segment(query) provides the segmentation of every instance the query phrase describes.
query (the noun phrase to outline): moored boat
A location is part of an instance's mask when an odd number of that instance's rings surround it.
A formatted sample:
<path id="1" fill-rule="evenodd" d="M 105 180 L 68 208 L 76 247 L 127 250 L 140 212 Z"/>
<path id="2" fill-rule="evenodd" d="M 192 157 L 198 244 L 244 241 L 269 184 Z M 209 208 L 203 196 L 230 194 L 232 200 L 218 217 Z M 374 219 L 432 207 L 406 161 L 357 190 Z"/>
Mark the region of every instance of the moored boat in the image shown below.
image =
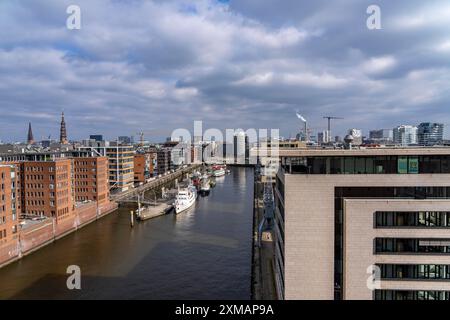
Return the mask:
<path id="1" fill-rule="evenodd" d="M 214 177 L 220 177 L 225 175 L 226 173 L 224 166 L 218 165 L 214 166 L 212 168 L 213 171 L 212 174 Z"/>
<path id="2" fill-rule="evenodd" d="M 179 189 L 179 190 L 174 203 L 175 213 L 178 214 L 184 211 L 194 205 L 196 201 L 197 197 L 197 190 L 195 186 L 191 185 L 187 186 L 189 187 Z"/>
<path id="3" fill-rule="evenodd" d="M 202 192 L 204 194 L 208 194 L 210 191 L 211 187 L 210 183 L 210 179 L 209 179 L 208 175 L 204 175 L 201 180 L 200 192 Z"/>

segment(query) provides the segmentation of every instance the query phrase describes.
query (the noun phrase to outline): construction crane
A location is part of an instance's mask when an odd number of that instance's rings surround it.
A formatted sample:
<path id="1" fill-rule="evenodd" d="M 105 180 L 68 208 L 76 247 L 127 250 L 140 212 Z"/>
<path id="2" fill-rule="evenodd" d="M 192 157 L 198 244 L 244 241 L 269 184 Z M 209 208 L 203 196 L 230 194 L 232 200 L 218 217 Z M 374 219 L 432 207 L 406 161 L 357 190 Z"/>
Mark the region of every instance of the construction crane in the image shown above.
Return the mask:
<path id="1" fill-rule="evenodd" d="M 345 118 L 330 116 L 324 116 L 323 118 L 328 120 L 328 134 L 331 139 L 331 120 L 342 120 Z"/>

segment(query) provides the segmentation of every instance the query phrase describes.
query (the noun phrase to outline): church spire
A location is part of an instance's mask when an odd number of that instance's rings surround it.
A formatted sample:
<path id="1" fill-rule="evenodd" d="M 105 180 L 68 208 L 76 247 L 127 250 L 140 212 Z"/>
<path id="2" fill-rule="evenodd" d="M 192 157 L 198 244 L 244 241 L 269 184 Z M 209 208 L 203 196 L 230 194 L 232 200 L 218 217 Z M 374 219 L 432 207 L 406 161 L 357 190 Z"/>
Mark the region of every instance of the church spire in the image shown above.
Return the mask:
<path id="1" fill-rule="evenodd" d="M 62 112 L 61 124 L 60 129 L 60 143 L 63 144 L 68 144 L 67 135 L 66 126 L 64 116 L 64 112 Z"/>
<path id="2" fill-rule="evenodd" d="M 31 145 L 34 144 L 34 140 L 31 124 L 31 122 L 29 122 L 28 132 L 27 137 L 27 144 Z"/>

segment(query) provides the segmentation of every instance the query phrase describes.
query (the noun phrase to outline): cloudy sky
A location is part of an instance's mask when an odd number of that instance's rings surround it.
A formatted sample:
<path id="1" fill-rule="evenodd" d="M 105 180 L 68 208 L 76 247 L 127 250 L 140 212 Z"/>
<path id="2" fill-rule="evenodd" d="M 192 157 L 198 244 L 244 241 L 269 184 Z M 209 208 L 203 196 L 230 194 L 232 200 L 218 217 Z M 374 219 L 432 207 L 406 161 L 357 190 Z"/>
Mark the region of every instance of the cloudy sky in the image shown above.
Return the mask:
<path id="1" fill-rule="evenodd" d="M 147 138 L 157 140 L 170 135 L 175 128 L 192 128 L 194 120 L 204 120 L 204 128 L 279 128 L 284 136 L 295 135 L 301 126 L 294 113 L 297 109 L 308 119 L 313 130 L 323 130 L 327 126 L 323 116 L 330 115 L 346 118 L 334 123 L 334 134 L 343 134 L 349 128 L 361 128 L 367 134 L 369 129 L 388 128 L 402 124 L 417 124 L 424 121 L 438 121 L 450 125 L 450 2 L 446 0 L 333 0 L 221 0 L 147 0 L 0 0 L 0 140 L 25 140 L 28 121 L 32 122 L 35 139 L 48 136 L 57 137 L 60 113 L 64 109 L 70 139 L 81 139 L 97 133 L 112 139 L 120 135 L 132 135 L 141 130 L 148 131 Z M 67 30 L 66 25 L 66 7 L 76 3 L 81 9 L 81 30 Z M 368 6 L 374 3 L 380 5 L 382 30 L 369 30 L 366 25 Z"/>

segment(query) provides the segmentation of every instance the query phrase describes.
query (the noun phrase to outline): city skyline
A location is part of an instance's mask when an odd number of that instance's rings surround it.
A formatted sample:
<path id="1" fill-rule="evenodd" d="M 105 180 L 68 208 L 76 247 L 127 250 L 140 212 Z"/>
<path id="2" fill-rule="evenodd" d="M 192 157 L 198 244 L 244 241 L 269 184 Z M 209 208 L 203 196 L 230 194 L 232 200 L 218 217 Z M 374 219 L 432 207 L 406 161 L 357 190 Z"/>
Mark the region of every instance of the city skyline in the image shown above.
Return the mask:
<path id="1" fill-rule="evenodd" d="M 68 121 L 68 139 L 80 140 L 92 134 L 103 134 L 108 140 L 121 135 L 132 136 L 141 130 L 152 131 L 155 140 L 162 140 L 177 128 L 191 128 L 194 120 L 202 120 L 208 128 L 280 128 L 283 137 L 295 136 L 303 126 L 294 115 L 298 109 L 316 132 L 327 129 L 324 116 L 340 116 L 346 119 L 334 122 L 332 134 L 343 136 L 349 128 L 360 128 L 366 136 L 370 130 L 427 122 L 450 123 L 450 116 L 447 111 L 450 102 L 448 68 L 450 4 L 440 1 L 398 1 L 394 4 L 380 0 L 382 30 L 369 30 L 366 25 L 368 1 L 336 1 L 331 4 L 324 1 L 286 1 L 281 5 L 275 1 L 199 1 L 194 4 L 189 1 L 103 1 L 78 1 L 81 11 L 81 30 L 67 30 L 66 25 L 68 1 L 22 2 L 3 1 L 0 5 L 0 102 L 5 112 L 0 121 L 0 140 L 5 141 L 25 141 L 28 122 L 32 123 L 35 141 L 47 136 L 58 137 L 60 113 L 64 110 Z"/>

